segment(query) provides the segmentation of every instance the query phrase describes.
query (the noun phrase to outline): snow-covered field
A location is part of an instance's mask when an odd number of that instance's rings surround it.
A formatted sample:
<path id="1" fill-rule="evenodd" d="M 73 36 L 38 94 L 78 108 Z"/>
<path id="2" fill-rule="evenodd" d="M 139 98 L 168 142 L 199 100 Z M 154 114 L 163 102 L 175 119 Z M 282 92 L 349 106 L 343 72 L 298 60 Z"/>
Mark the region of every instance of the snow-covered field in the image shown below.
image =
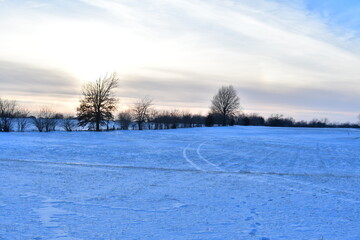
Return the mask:
<path id="1" fill-rule="evenodd" d="M 150 131 L 125 131 L 103 132 L 0 133 L 0 240 L 46 239 L 71 240 L 150 239 L 238 239 L 277 240 L 283 239 L 326 240 L 360 240 L 360 131 L 351 129 L 315 129 L 248 127 L 221 127 Z"/>

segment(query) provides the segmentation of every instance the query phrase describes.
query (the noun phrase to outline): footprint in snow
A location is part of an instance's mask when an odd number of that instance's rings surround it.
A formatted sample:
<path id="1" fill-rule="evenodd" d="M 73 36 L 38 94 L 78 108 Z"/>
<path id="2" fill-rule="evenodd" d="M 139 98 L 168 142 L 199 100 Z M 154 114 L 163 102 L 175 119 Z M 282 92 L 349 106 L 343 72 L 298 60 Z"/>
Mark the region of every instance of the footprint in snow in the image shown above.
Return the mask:
<path id="1" fill-rule="evenodd" d="M 261 225 L 260 223 L 256 222 L 257 223 L 251 224 L 251 227 L 255 228 Z"/>
<path id="2" fill-rule="evenodd" d="M 257 229 L 252 229 L 250 233 L 249 234 L 249 235 L 254 236 L 256 235 L 257 231 Z"/>

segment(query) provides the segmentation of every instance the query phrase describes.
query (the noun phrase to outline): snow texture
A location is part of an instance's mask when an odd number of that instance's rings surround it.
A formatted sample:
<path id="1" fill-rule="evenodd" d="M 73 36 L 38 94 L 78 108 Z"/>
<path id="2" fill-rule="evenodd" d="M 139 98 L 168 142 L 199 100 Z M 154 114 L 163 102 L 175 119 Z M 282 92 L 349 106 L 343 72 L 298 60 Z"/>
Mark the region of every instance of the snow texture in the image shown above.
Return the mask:
<path id="1" fill-rule="evenodd" d="M 170 239 L 198 239 L 315 240 L 360 240 L 360 131 L 351 129 L 325 129 L 246 127 L 205 128 L 145 131 L 82 132 L 18 133 L 0 133 L 0 240 L 49 240 Z"/>

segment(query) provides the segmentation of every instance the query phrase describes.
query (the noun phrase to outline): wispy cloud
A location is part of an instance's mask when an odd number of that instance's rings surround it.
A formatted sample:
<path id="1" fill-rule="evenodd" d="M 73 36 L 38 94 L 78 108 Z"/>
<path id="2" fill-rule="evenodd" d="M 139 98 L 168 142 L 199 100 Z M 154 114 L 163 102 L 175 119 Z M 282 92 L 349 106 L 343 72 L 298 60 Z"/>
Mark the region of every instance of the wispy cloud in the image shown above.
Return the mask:
<path id="1" fill-rule="evenodd" d="M 55 69 L 48 69 L 34 68 L 33 66 L 10 62 L 0 61 L 0 81 L 1 85 L 0 92 L 0 96 L 11 99 L 17 100 L 21 103 L 31 103 L 33 108 L 38 108 L 44 106 L 52 105 L 62 111 L 72 107 L 74 109 L 73 103 L 67 107 L 63 105 L 69 104 L 69 99 L 76 99 L 76 96 L 80 94 L 81 88 L 81 83 L 65 72 Z"/>

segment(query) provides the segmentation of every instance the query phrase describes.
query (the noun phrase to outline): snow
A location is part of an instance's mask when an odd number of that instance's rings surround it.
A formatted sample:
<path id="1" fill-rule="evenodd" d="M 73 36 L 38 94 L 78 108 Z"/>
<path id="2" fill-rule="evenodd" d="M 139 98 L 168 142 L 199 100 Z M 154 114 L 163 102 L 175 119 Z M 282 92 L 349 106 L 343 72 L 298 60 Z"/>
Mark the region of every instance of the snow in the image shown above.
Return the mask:
<path id="1" fill-rule="evenodd" d="M 325 129 L 246 127 L 219 127 L 209 128 L 139 131 L 87 132 L 50 132 L 0 133 L 0 239 L 13 240 L 22 239 L 98 240 L 119 239 L 242 239 L 271 240 L 289 239 L 324 240 L 341 239 L 360 240 L 360 131 L 352 129 Z"/>

